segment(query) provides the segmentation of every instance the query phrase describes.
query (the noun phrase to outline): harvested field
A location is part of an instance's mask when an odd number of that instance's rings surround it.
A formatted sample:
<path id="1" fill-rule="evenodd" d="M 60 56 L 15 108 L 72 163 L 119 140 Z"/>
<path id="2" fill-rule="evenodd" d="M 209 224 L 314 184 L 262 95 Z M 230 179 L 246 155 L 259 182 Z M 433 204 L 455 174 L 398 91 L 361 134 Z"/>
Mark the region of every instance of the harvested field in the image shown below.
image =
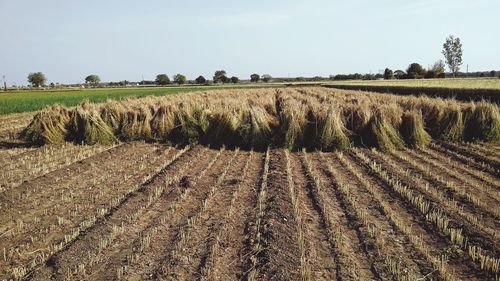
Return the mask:
<path id="1" fill-rule="evenodd" d="M 35 113 L 30 112 L 28 113 L 23 113 L 7 115 L 0 117 L 0 140 L 5 139 L 16 139 L 21 131 L 31 122 Z M 0 149 L 4 146 L 0 145 Z"/>
<path id="2" fill-rule="evenodd" d="M 472 164 L 464 165 L 454 155 L 464 155 L 435 144 L 426 149 L 393 151 L 386 153 L 360 148 L 345 152 L 289 152 L 283 149 L 271 149 L 263 152 L 198 146 L 178 148 L 139 142 L 133 142 L 83 153 L 82 149 L 63 148 L 66 155 L 83 156 L 40 172 L 12 186 L 3 178 L 1 213 L 0 248 L 3 252 L 0 264 L 2 279 L 60 280 L 108 280 L 112 279 L 211 280 L 333 280 L 415 280 L 424 276 L 437 280 L 494 280 L 499 270 L 499 195 L 500 181 L 497 174 Z M 41 159 L 58 158 L 51 146 L 24 151 L 25 162 L 34 165 Z M 447 167 L 435 173 L 437 167 Z"/>
<path id="3" fill-rule="evenodd" d="M 410 103 L 424 111 L 427 99 L 393 98 L 401 117 L 410 113 L 407 125 L 422 122 L 431 137 L 425 145 L 410 145 L 405 136 L 406 129 L 392 125 L 394 135 L 407 145 L 395 146 L 373 145 L 384 149 L 366 148 L 353 135 L 355 123 L 345 123 L 344 115 L 337 116 L 331 112 L 321 122 L 324 134 L 311 133 L 311 113 L 323 112 L 320 104 L 334 103 L 331 93 L 342 99 L 358 99 L 357 107 L 374 101 L 373 109 L 387 96 L 368 96 L 368 101 L 356 93 L 308 88 L 286 92 L 262 90 L 251 93 L 267 101 L 262 104 L 269 120 L 279 118 L 271 131 L 259 130 L 266 119 L 255 119 L 259 107 L 252 107 L 249 100 L 250 118 L 256 125 L 245 131 L 271 138 L 285 120 L 297 120 L 284 134 L 288 142 L 247 140 L 236 130 L 232 132 L 207 130 L 203 136 L 207 137 L 216 132 L 235 138 L 231 143 L 220 142 L 220 136 L 199 145 L 160 135 L 160 122 L 152 122 L 157 113 L 144 110 L 143 103 L 153 105 L 165 99 L 131 100 L 129 106 L 139 111 L 125 111 L 117 127 L 111 127 L 98 106 L 87 104 L 68 113 L 68 119 L 77 120 L 74 114 L 98 116 L 110 129 L 115 140 L 109 144 L 81 145 L 65 142 L 37 147 L 11 140 L 0 151 L 0 251 L 0 280 L 498 280 L 500 273 L 500 179 L 499 175 L 500 147 L 495 141 L 461 142 L 448 140 L 430 130 L 424 113 L 420 122 L 404 105 Z M 337 125 L 327 120 L 341 120 L 348 145 L 338 139 L 317 145 L 320 136 L 338 136 Z M 465 115 L 485 105 L 468 104 L 439 100 Z M 312 109 L 301 111 L 277 110 L 287 103 Z M 215 101 L 229 112 L 235 110 L 221 98 Z M 136 124 L 150 120 L 149 131 Z M 69 134 L 74 128 L 53 126 Z M 214 126 L 211 115 L 207 114 L 209 127 Z M 462 125 L 466 127 L 471 118 L 464 118 Z M 213 108 L 213 116 L 224 113 Z M 123 116 L 135 122 L 123 123 Z M 200 99 L 217 93 L 201 94 Z M 385 120 L 384 128 L 394 123 Z"/>

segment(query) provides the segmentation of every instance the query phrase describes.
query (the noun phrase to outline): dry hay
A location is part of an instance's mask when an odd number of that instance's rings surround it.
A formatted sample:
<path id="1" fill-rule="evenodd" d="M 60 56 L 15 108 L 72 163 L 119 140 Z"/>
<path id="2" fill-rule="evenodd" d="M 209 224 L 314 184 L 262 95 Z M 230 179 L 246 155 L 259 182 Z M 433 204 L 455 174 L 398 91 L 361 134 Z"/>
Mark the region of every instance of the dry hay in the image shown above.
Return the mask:
<path id="1" fill-rule="evenodd" d="M 21 138 L 37 144 L 45 144 L 47 143 L 56 144 L 64 142 L 66 136 L 68 131 L 66 126 L 70 119 L 70 115 L 68 109 L 59 105 L 54 105 L 43 110 L 36 114 L 31 122 L 21 133 Z"/>
<path id="2" fill-rule="evenodd" d="M 500 115 L 498 106 L 485 102 L 474 104 L 436 98 L 399 96 L 319 88 L 308 88 L 296 89 L 288 88 L 277 90 L 270 89 L 230 90 L 116 101 L 95 105 L 84 103 L 71 110 L 57 105 L 43 110 L 35 116 L 32 122 L 23 132 L 22 137 L 29 141 L 39 143 L 59 143 L 65 140 L 89 144 L 136 140 L 178 143 L 197 143 L 261 148 L 271 145 L 293 149 L 305 148 L 327 150 L 340 150 L 355 146 L 376 147 L 387 150 L 409 147 L 425 147 L 432 138 L 458 142 L 464 140 L 471 141 L 500 142 Z"/>

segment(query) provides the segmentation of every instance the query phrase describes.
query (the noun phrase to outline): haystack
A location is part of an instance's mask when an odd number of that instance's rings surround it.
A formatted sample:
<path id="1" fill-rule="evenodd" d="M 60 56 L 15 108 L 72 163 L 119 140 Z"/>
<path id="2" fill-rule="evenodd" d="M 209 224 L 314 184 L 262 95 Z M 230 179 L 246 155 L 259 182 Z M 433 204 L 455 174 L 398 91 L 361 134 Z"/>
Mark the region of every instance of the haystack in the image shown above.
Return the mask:
<path id="1" fill-rule="evenodd" d="M 500 142 L 500 114 L 498 105 L 489 103 L 483 101 L 473 106 L 470 106 L 466 111 L 464 119 L 466 120 L 464 135 L 464 139 L 467 141 L 480 141 L 497 143 Z"/>
<path id="2" fill-rule="evenodd" d="M 122 124 L 120 132 L 120 137 L 125 140 L 148 140 L 152 139 L 151 119 L 152 119 L 151 109 L 146 106 L 138 106 L 138 105 L 126 111 L 123 115 L 122 120 Z"/>
<path id="3" fill-rule="evenodd" d="M 102 119 L 100 114 L 95 106 L 82 105 L 71 111 L 70 120 L 68 127 L 69 134 L 67 139 L 75 142 L 89 145 L 98 144 L 108 145 L 116 142 L 117 140 L 112 128 Z"/>
<path id="4" fill-rule="evenodd" d="M 402 123 L 400 129 L 401 135 L 408 146 L 415 147 L 424 148 L 430 143 L 431 139 L 430 135 L 425 131 L 424 126 L 422 115 L 420 112 L 412 111 L 408 111 L 403 113 L 402 118 Z"/>
<path id="5" fill-rule="evenodd" d="M 20 138 L 27 141 L 38 144 L 58 144 L 64 142 L 67 134 L 67 126 L 70 118 L 68 109 L 59 105 L 55 105 L 41 111 L 35 115 L 33 119 L 27 127 L 20 133 Z"/>
<path id="6" fill-rule="evenodd" d="M 344 125 L 340 114 L 340 110 L 334 106 L 330 106 L 327 110 L 318 111 L 317 125 L 317 146 L 322 150 L 326 151 L 339 150 L 343 150 L 349 148 L 350 142 L 347 134 L 347 130 Z"/>
<path id="7" fill-rule="evenodd" d="M 380 148 L 382 150 L 392 150 L 396 149 L 403 148 L 405 144 L 400 135 L 398 131 L 388 120 L 384 113 L 382 109 L 374 109 L 375 113 L 374 114 L 369 121 L 362 135 L 363 144 L 368 146 Z"/>
<path id="8" fill-rule="evenodd" d="M 175 117 L 174 108 L 170 105 L 161 105 L 156 109 L 151 121 L 151 129 L 153 134 L 153 138 L 157 140 L 166 141 L 173 128 L 175 127 Z"/>

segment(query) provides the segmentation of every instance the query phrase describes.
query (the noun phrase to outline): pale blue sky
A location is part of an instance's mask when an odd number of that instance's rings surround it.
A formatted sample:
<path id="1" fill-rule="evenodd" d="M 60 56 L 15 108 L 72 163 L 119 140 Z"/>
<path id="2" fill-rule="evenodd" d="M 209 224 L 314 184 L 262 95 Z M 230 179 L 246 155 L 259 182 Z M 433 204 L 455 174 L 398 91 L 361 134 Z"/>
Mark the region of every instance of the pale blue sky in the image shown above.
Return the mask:
<path id="1" fill-rule="evenodd" d="M 29 72 L 43 71 L 50 82 L 81 83 L 87 74 L 98 74 L 103 81 L 140 80 L 143 74 L 146 80 L 153 80 L 157 73 L 183 73 L 191 80 L 201 74 L 208 78 L 218 69 L 224 69 L 231 75 L 247 78 L 251 73 L 270 74 L 275 77 L 328 75 L 342 73 L 376 73 L 382 68 L 404 69 L 412 62 L 419 62 L 426 67 L 442 57 L 441 47 L 447 35 L 453 34 L 461 38 L 464 46 L 464 66 L 469 63 L 469 71 L 500 69 L 500 35 L 498 13 L 500 9 L 500 0 L 415 0 L 411 1 L 383 0 L 375 1 L 299 0 L 263 0 L 247 1 L 237 0 L 187 1 L 75 0 L 0 0 L 0 75 L 6 75 L 9 84 L 27 84 L 26 79 Z"/>

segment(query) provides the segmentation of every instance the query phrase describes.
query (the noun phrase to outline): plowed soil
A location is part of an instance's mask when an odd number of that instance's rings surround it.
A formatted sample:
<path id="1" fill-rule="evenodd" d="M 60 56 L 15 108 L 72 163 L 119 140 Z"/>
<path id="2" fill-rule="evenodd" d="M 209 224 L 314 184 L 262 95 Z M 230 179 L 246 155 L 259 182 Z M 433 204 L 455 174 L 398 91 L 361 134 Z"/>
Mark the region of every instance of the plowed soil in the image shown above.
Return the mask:
<path id="1" fill-rule="evenodd" d="M 500 180 L 497 169 L 500 158 L 500 145 L 458 145 L 434 142 L 429 148 L 388 152 L 360 149 L 344 152 L 288 152 L 282 149 L 255 151 L 228 149 L 211 149 L 203 146 L 175 147 L 135 142 L 109 147 L 66 146 L 62 147 L 3 147 L 0 151 L 1 178 L 0 201 L 0 280 L 327 280 L 496 280 L 500 265 Z"/>

